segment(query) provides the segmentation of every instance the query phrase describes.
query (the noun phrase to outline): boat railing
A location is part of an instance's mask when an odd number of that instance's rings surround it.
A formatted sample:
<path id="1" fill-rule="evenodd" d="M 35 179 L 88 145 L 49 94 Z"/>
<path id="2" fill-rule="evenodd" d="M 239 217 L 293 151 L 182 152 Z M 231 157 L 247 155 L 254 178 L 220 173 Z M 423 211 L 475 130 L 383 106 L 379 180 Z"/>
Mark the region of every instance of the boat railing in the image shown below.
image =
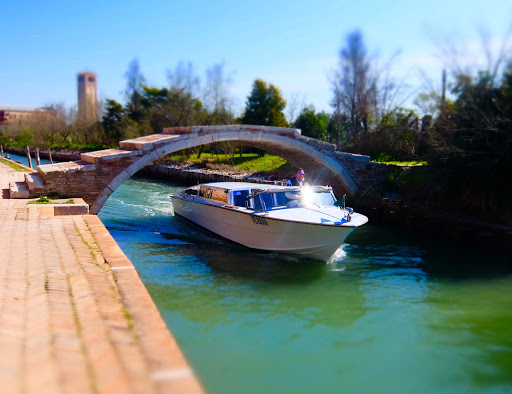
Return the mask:
<path id="1" fill-rule="evenodd" d="M 346 194 L 343 195 L 343 196 L 334 203 L 334 205 L 340 207 L 338 208 L 342 209 L 345 214 L 345 219 L 349 222 L 351 221 L 352 215 L 354 212 L 353 208 L 349 207 L 346 207 Z"/>

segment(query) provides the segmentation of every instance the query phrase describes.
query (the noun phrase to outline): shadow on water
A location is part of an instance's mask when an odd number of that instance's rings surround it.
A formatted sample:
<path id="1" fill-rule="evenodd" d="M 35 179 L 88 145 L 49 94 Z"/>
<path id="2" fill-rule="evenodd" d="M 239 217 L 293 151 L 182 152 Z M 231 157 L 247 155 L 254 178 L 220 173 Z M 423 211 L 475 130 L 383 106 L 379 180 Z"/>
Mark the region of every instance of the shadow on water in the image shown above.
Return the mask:
<path id="1" fill-rule="evenodd" d="M 366 256 L 366 264 L 371 264 L 373 270 L 392 266 L 397 269 L 421 269 L 430 279 L 451 280 L 492 279 L 512 275 L 512 264 L 509 258 L 487 254 L 471 245 L 463 245 L 423 234 L 412 233 L 379 225 L 368 225 L 354 232 L 348 239 L 349 246 L 347 251 L 351 257 Z"/>
<path id="2" fill-rule="evenodd" d="M 252 280 L 275 283 L 300 283 L 311 282 L 319 279 L 326 273 L 326 266 L 325 262 L 307 260 L 291 256 L 256 251 L 194 228 L 194 226 L 178 234 L 162 233 L 163 237 L 171 242 L 177 239 L 187 242 L 180 245 L 179 249 L 175 248 L 174 253 L 179 256 L 190 255 L 199 256 L 200 260 L 219 275 L 229 275 Z M 182 222 L 178 226 L 189 226 L 189 224 Z"/>
<path id="3" fill-rule="evenodd" d="M 260 252 L 229 241 L 191 225 L 187 222 L 173 216 L 157 216 L 149 218 L 143 217 L 126 219 L 119 217 L 103 219 L 105 224 L 121 243 L 125 239 L 130 243 L 132 238 L 138 242 L 147 255 L 153 252 L 155 261 L 172 264 L 178 262 L 194 261 L 195 266 L 202 264 L 219 275 L 230 275 L 236 277 L 265 282 L 278 283 L 308 283 L 319 279 L 328 271 L 325 262 L 315 261 L 273 253 Z"/>

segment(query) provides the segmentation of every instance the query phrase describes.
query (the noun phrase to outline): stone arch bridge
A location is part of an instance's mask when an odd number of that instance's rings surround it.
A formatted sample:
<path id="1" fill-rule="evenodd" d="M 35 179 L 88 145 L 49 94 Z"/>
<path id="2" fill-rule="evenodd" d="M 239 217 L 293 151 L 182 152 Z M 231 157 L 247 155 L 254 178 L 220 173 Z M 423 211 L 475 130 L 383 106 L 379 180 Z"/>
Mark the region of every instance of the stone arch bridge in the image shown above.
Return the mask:
<path id="1" fill-rule="evenodd" d="M 284 158 L 292 164 L 305 169 L 311 184 L 331 184 L 337 194 L 344 193 L 354 195 L 365 189 L 378 183 L 388 174 L 390 169 L 387 165 L 370 162 L 369 157 L 336 151 L 335 145 L 303 136 L 299 129 L 282 128 L 265 126 L 230 125 L 228 126 L 201 126 L 166 128 L 162 133 L 121 141 L 118 149 L 109 149 L 81 154 L 81 160 L 54 164 L 40 165 L 35 172 L 26 175 L 24 184 L 11 187 L 11 195 L 34 197 L 53 192 L 66 196 L 83 198 L 90 205 L 90 213 L 97 214 L 108 198 L 118 187 L 141 169 L 158 159 L 177 151 L 202 145 L 225 141 L 233 141 L 261 149 Z"/>

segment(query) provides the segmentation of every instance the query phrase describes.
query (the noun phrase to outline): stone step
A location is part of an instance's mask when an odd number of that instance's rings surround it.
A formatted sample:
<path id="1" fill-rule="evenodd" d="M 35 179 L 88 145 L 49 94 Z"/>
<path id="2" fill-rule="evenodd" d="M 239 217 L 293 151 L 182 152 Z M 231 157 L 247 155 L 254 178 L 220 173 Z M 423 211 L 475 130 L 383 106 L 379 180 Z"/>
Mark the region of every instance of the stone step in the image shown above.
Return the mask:
<path id="1" fill-rule="evenodd" d="M 24 182 L 10 182 L 9 187 L 9 194 L 11 199 L 22 199 L 29 198 L 29 189 L 26 183 Z"/>
<path id="2" fill-rule="evenodd" d="M 39 192 L 43 192 L 44 188 L 44 183 L 41 177 L 35 173 L 29 173 L 25 174 L 25 182 L 28 187 L 29 190 L 36 193 Z"/>

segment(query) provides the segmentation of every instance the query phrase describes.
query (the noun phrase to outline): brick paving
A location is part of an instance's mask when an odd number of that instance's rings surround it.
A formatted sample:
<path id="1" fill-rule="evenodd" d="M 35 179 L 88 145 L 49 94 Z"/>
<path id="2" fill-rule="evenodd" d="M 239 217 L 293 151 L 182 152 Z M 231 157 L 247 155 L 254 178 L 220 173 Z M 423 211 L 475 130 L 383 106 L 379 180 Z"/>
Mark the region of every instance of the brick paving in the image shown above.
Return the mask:
<path id="1" fill-rule="evenodd" d="M 0 287 L 0 392 L 8 393 L 201 393 L 202 388 L 160 315 L 133 266 L 110 235 L 96 215 L 78 215 L 56 216 L 52 207 L 41 205 L 27 205 L 27 199 L 8 199 L 8 182 L 23 180 L 23 173 L 14 171 L 0 162 Z"/>

